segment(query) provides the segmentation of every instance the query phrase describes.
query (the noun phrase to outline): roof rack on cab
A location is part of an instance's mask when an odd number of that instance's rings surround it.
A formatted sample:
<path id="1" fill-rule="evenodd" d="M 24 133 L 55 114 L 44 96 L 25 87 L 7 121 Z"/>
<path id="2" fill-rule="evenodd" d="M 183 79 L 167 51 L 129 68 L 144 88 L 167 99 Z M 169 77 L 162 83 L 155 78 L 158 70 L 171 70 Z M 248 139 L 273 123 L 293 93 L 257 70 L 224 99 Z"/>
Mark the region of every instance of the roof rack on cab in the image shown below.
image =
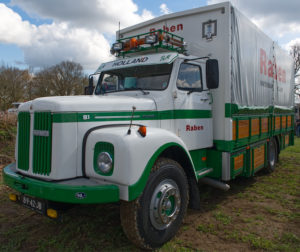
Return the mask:
<path id="1" fill-rule="evenodd" d="M 153 53 L 160 52 L 171 51 L 180 53 L 184 53 L 186 50 L 186 43 L 184 42 L 184 38 L 176 35 L 167 31 L 159 29 L 151 32 L 144 33 L 129 37 L 118 39 L 117 42 L 112 45 L 111 50 L 111 54 L 118 56 L 116 57 L 123 56 L 130 53 L 149 52 Z"/>

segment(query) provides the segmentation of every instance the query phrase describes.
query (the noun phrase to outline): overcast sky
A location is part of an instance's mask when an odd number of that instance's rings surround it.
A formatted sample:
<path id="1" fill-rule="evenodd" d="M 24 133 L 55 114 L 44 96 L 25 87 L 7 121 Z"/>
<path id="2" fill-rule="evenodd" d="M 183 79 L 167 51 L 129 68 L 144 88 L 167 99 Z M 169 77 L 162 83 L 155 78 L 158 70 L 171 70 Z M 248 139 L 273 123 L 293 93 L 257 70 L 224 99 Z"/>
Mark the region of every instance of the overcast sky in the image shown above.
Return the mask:
<path id="1" fill-rule="evenodd" d="M 0 0 L 0 63 L 11 66 L 16 66 L 22 68 L 32 67 L 37 68 L 50 66 L 64 60 L 70 60 L 81 63 L 86 71 L 94 71 L 100 63 L 111 59 L 110 52 L 110 45 L 114 42 L 115 32 L 118 28 L 119 20 L 122 28 L 165 14 L 222 2 L 218 0 L 167 0 L 163 1 L 155 0 L 148 1 L 144 0 L 51 0 Z M 293 44 L 300 41 L 300 0 L 231 0 L 233 4 L 274 40 L 287 50 Z"/>

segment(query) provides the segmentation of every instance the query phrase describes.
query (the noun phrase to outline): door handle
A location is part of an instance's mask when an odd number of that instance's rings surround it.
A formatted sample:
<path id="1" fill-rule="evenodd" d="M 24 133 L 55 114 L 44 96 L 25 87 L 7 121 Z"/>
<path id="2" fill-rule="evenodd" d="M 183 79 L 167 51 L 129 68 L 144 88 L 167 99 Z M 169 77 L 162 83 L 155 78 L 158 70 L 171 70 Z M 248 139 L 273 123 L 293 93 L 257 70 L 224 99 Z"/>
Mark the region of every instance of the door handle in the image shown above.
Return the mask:
<path id="1" fill-rule="evenodd" d="M 206 101 L 210 98 L 203 98 L 199 99 L 202 101 Z"/>

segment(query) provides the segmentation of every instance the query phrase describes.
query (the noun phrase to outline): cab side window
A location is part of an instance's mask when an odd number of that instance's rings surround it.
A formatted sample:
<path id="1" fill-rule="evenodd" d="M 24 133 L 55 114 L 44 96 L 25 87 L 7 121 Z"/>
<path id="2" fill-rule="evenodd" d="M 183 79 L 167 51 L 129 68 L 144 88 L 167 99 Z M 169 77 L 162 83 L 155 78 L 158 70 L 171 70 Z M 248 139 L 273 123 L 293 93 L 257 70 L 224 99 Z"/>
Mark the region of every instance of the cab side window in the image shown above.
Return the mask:
<path id="1" fill-rule="evenodd" d="M 98 81 L 98 85 L 96 87 L 95 94 L 102 94 L 116 91 L 124 89 L 121 82 L 121 77 L 119 76 L 118 75 L 105 73 L 102 77 L 100 77 Z"/>
<path id="2" fill-rule="evenodd" d="M 202 85 L 201 70 L 200 66 L 190 64 L 182 63 L 180 67 L 176 84 L 178 89 L 185 90 L 190 90 L 201 91 L 202 89 Z"/>

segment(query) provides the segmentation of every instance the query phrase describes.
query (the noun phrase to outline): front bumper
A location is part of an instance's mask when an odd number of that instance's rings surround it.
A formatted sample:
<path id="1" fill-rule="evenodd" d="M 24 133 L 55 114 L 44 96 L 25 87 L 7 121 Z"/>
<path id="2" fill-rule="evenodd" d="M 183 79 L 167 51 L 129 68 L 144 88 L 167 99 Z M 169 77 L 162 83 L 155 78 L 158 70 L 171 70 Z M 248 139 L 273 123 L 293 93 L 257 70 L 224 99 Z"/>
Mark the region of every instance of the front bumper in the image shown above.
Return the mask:
<path id="1" fill-rule="evenodd" d="M 58 182 L 44 181 L 32 178 L 27 177 L 16 172 L 15 164 L 10 164 L 3 169 L 3 175 L 4 183 L 8 186 L 12 188 L 21 193 L 52 201 L 68 203 L 81 204 L 106 203 L 115 202 L 119 201 L 119 189 L 116 185 L 104 184 L 98 184 L 92 183 L 89 179 L 85 178 L 75 179 L 64 182 Z"/>

